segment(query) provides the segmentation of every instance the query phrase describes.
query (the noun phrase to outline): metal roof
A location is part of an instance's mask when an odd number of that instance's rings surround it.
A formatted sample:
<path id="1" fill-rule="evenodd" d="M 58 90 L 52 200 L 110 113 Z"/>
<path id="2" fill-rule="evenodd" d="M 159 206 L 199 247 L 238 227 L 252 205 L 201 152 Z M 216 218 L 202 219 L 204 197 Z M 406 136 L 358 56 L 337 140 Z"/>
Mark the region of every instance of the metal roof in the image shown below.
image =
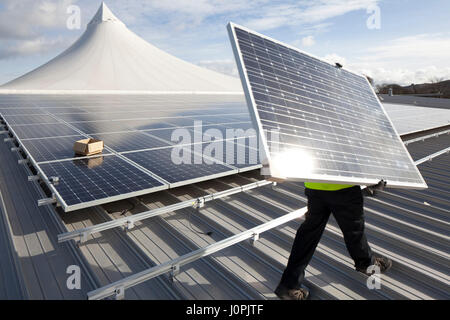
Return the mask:
<path id="1" fill-rule="evenodd" d="M 450 109 L 450 99 L 431 98 L 427 97 L 422 97 L 406 95 L 395 95 L 391 96 L 387 94 L 380 94 L 379 97 L 382 103 L 387 103 L 404 104 L 418 106 L 436 108 Z"/>
<path id="2" fill-rule="evenodd" d="M 443 126 L 450 125 L 450 109 L 446 109 L 414 106 L 412 105 L 398 104 L 383 102 L 383 106 L 391 119 L 398 133 L 403 136 L 412 133 L 435 128 L 439 128 Z"/>
<path id="3" fill-rule="evenodd" d="M 37 207 L 37 200 L 43 196 L 43 191 L 33 183 L 26 182 L 29 168 L 17 165 L 17 154 L 9 151 L 10 144 L 0 142 L 0 189 L 2 197 L 1 234 L 11 236 L 0 238 L 1 270 L 0 288 L 7 288 L 0 292 L 0 298 L 62 299 L 85 299 L 87 292 L 218 241 L 305 206 L 306 202 L 301 183 L 282 183 L 274 189 L 266 186 L 212 201 L 198 211 L 190 207 L 138 222 L 134 228 L 126 232 L 116 228 L 90 236 L 87 242 L 77 247 L 73 241 L 57 244 L 57 234 L 145 211 L 147 207 L 155 208 L 260 180 L 259 172 L 255 171 L 173 189 L 68 214 L 52 207 Z M 449 247 L 450 177 L 448 168 L 450 154 L 443 154 L 418 166 L 429 186 L 428 190 L 420 191 L 389 189 L 378 197 L 365 200 L 367 237 L 374 251 L 392 258 L 394 262 L 391 270 L 382 277 L 382 290 L 369 290 L 366 286 L 366 277 L 355 271 L 336 222 L 331 218 L 323 237 L 311 262 L 306 271 L 306 285 L 310 288 L 312 299 L 449 299 Z M 273 291 L 277 284 L 287 260 L 296 230 L 301 223 L 301 219 L 264 233 L 254 245 L 243 242 L 182 267 L 172 284 L 166 274 L 138 285 L 126 291 L 126 299 L 275 299 Z M 449 135 L 441 135 L 409 144 L 408 148 L 415 160 L 449 146 Z M 82 290 L 68 290 L 65 284 L 67 279 L 66 268 L 73 264 L 82 267 Z"/>

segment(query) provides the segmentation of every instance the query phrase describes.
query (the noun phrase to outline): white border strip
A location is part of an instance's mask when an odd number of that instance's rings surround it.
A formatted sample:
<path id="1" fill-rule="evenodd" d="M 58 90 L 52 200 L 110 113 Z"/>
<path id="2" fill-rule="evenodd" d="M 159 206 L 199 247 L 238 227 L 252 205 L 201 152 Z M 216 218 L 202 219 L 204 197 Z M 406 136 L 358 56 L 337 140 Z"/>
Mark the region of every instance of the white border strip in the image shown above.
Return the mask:
<path id="1" fill-rule="evenodd" d="M 226 91 L 222 92 L 218 91 L 160 91 L 118 90 L 24 90 L 0 89 L 0 95 L 50 95 L 98 95 L 102 94 L 115 95 L 164 95 L 168 94 L 181 95 L 237 95 L 242 95 L 243 93 L 239 91 Z"/>

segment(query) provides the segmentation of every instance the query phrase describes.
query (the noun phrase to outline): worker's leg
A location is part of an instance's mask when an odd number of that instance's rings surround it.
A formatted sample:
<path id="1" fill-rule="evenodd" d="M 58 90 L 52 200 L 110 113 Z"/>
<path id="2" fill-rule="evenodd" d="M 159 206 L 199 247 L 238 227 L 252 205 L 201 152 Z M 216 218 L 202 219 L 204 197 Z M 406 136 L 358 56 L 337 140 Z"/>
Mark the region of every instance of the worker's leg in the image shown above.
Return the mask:
<path id="1" fill-rule="evenodd" d="M 304 277 L 304 271 L 311 259 L 318 244 L 331 212 L 322 199 L 318 195 L 317 197 L 318 192 L 314 190 L 306 189 L 306 194 L 308 197 L 308 211 L 305 215 L 305 220 L 298 229 L 293 245 L 286 269 L 283 274 L 280 284 L 282 286 L 289 289 L 298 289 Z"/>
<path id="2" fill-rule="evenodd" d="M 364 232 L 364 226 L 365 222 L 364 218 L 363 201 L 362 193 L 360 187 L 356 186 L 351 188 L 341 190 L 334 193 L 330 203 L 331 210 L 339 226 L 343 233 L 346 246 L 351 256 L 355 263 L 355 268 L 366 268 L 372 264 L 372 253 Z"/>

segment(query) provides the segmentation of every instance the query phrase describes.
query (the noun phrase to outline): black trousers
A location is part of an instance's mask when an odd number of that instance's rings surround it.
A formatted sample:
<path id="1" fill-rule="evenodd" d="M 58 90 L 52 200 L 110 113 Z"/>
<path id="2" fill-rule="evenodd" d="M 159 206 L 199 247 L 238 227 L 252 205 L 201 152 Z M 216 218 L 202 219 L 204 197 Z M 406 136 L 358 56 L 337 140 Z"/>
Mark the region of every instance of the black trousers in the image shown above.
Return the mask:
<path id="1" fill-rule="evenodd" d="M 308 198 L 308 211 L 305 215 L 305 220 L 298 229 L 293 245 L 287 266 L 282 276 L 280 284 L 290 289 L 298 289 L 303 281 L 306 267 L 309 263 L 319 242 L 331 213 L 333 214 L 339 226 L 343 233 L 346 247 L 355 263 L 355 268 L 366 268 L 372 264 L 372 253 L 364 233 L 364 223 L 363 196 L 359 186 L 357 186 L 336 191 L 328 191 L 314 190 L 306 188 L 305 193 Z"/>

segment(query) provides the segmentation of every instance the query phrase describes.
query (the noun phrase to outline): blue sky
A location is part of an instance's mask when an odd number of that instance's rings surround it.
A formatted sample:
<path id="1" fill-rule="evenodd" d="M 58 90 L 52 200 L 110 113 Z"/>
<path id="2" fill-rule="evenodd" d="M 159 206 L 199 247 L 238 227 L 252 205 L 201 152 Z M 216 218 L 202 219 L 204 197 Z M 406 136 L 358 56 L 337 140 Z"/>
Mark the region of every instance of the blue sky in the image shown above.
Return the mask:
<path id="1" fill-rule="evenodd" d="M 107 4 L 117 17 L 123 20 L 130 29 L 154 45 L 182 59 L 228 74 L 237 75 L 236 69 L 226 30 L 227 22 L 232 21 L 302 49 L 315 55 L 334 61 L 338 60 L 346 66 L 374 77 L 377 82 L 394 82 L 405 84 L 425 82 L 434 79 L 450 79 L 450 0 L 419 1 L 415 0 L 336 0 L 284 1 L 252 0 L 246 1 L 230 0 L 226 1 L 210 0 L 172 0 L 168 1 L 106 0 Z M 80 36 L 101 2 L 88 0 L 0 0 L 0 84 L 8 81 L 44 63 L 61 52 Z M 68 18 L 67 8 L 75 3 L 81 10 L 81 29 L 70 30 L 65 26 Z M 379 28 L 373 28 L 376 24 L 367 24 L 371 22 L 379 22 Z M 379 11 L 379 19 L 375 19 Z"/>

